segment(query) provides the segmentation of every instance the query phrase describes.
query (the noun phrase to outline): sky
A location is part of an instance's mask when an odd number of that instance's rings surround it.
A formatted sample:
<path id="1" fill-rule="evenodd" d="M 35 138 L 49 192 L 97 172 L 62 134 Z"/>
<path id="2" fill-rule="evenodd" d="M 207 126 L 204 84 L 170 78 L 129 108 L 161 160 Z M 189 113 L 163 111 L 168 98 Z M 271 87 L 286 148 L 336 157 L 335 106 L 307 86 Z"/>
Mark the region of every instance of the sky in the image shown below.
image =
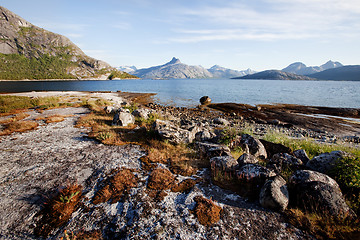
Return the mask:
<path id="1" fill-rule="evenodd" d="M 66 36 L 83 50 L 89 56 L 106 61 L 115 67 L 134 64 L 137 68 L 142 68 L 165 64 L 175 56 L 188 65 L 199 65 L 208 68 L 216 64 L 224 67 L 238 70 L 251 69 L 259 71 L 270 69 L 282 69 L 294 62 L 302 62 L 308 66 L 317 66 L 323 64 L 329 60 L 338 61 L 345 65 L 360 65 L 360 0 L 225 0 L 74 0 L 0 0 L 0 5 L 6 8 L 37 26 Z"/>

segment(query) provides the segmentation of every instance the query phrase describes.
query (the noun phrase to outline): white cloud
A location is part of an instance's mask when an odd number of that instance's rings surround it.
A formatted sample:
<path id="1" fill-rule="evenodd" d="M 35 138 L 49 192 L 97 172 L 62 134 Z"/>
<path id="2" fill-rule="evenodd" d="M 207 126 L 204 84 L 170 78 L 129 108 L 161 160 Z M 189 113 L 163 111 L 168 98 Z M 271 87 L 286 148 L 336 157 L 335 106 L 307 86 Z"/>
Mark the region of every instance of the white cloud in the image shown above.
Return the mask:
<path id="1" fill-rule="evenodd" d="M 356 1 L 346 0 L 341 1 L 337 0 L 296 0 L 292 1 L 278 0 L 263 0 L 251 5 L 247 4 L 231 3 L 221 7 L 204 7 L 197 9 L 182 9 L 178 13 L 178 15 L 190 18 L 193 23 L 191 29 L 183 30 L 174 31 L 181 35 L 169 40 L 179 42 L 195 42 L 215 40 L 265 40 L 263 41 L 282 39 L 307 39 L 323 37 L 331 38 L 358 36 L 357 30 L 360 22 L 360 4 L 355 4 Z M 212 30 L 208 27 L 204 30 L 204 26 L 212 26 Z"/>

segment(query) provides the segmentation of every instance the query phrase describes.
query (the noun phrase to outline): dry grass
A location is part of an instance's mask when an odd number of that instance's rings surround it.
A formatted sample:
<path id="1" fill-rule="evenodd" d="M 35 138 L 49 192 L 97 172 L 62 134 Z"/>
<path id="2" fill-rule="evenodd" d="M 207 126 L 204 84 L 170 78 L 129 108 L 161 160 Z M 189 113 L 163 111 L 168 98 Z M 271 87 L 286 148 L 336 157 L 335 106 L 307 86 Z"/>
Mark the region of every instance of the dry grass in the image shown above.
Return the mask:
<path id="1" fill-rule="evenodd" d="M 186 179 L 181 182 L 173 186 L 171 189 L 172 192 L 188 192 L 194 187 L 197 182 L 195 180 L 191 179 Z"/>
<path id="2" fill-rule="evenodd" d="M 156 168 L 158 169 L 153 170 L 149 176 L 148 184 L 148 188 L 150 189 L 157 190 L 166 190 L 171 188 L 175 180 L 175 178 L 171 172 L 169 170 L 161 168 Z"/>
<path id="3" fill-rule="evenodd" d="M 348 219 L 336 219 L 331 216 L 321 216 L 313 213 L 309 213 L 302 211 L 298 209 L 289 209 L 285 214 L 288 219 L 289 223 L 312 234 L 317 239 L 360 239 L 360 223 L 359 219 L 354 220 Z"/>
<path id="4" fill-rule="evenodd" d="M 112 200 L 112 203 L 118 202 L 124 194 L 132 188 L 136 186 L 138 180 L 132 172 L 128 169 L 120 169 L 117 173 L 108 179 L 106 180 L 104 185 L 95 195 L 93 199 L 93 203 L 96 204 L 102 203 L 107 201 Z"/>
<path id="5" fill-rule="evenodd" d="M 31 121 L 14 121 L 16 122 L 11 122 L 5 125 L 5 126 L 4 130 L 0 132 L 0 136 L 9 135 L 13 133 L 14 132 L 23 132 L 35 129 L 37 128 L 39 124 L 37 122 Z"/>
<path id="6" fill-rule="evenodd" d="M 195 215 L 196 215 L 198 220 L 202 225 L 206 226 L 210 226 L 216 223 L 220 220 L 220 216 L 222 209 L 222 208 L 216 205 L 210 200 L 200 196 L 196 196 L 194 199 L 197 204 L 196 203 L 195 211 Z"/>
<path id="7" fill-rule="evenodd" d="M 72 214 L 77 208 L 80 201 L 82 197 L 82 186 L 77 184 L 71 184 L 57 193 L 54 197 L 48 200 L 39 214 L 42 216 L 35 228 L 34 233 L 38 236 L 46 237 L 50 234 L 52 230 L 60 227 L 66 223 L 70 218 Z"/>
<path id="8" fill-rule="evenodd" d="M 21 112 L 23 113 L 19 113 L 17 114 L 13 117 L 3 120 L 0 121 L 0 124 L 9 124 L 9 123 L 22 120 L 30 116 L 29 114 L 25 113 Z"/>

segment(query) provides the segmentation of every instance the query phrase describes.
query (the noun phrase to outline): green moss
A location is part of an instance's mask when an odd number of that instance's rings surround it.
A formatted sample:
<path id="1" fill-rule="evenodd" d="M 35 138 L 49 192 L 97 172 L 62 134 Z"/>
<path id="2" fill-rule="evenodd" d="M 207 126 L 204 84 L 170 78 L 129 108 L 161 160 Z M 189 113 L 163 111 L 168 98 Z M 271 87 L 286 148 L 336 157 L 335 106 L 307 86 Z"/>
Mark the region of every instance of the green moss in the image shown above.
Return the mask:
<path id="1" fill-rule="evenodd" d="M 76 79 L 73 75 L 68 74 L 67 71 L 68 67 L 74 66 L 76 64 L 69 60 L 70 56 L 66 55 L 53 56 L 45 55 L 39 58 L 26 58 L 25 56 L 17 54 L 0 54 L 0 79 L 16 80 L 29 79 Z"/>
<path id="2" fill-rule="evenodd" d="M 110 75 L 108 77 L 109 80 L 118 79 L 134 78 L 138 78 L 134 76 L 125 72 L 123 72 L 116 70 L 117 71 L 112 71 Z"/>

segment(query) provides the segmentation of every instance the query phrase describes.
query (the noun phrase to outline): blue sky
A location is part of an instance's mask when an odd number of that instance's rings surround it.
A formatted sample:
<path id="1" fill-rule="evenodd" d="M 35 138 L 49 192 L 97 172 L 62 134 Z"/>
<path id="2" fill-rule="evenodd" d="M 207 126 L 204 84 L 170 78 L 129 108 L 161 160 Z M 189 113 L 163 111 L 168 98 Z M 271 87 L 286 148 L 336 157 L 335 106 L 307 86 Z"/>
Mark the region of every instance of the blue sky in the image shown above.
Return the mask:
<path id="1" fill-rule="evenodd" d="M 106 61 L 113 66 L 134 65 L 140 68 L 163 64 L 176 57 L 184 63 L 192 65 L 201 65 L 208 68 L 216 64 L 229 68 L 241 70 L 249 68 L 260 71 L 267 69 L 281 69 L 294 62 L 300 61 L 309 66 L 320 65 L 329 60 L 338 61 L 346 65 L 360 64 L 360 0 L 252 0 L 248 1 L 236 0 L 126 0 L 60 0 L 0 0 L 0 4 L 39 27 L 67 36 L 87 54 L 92 57 Z"/>

